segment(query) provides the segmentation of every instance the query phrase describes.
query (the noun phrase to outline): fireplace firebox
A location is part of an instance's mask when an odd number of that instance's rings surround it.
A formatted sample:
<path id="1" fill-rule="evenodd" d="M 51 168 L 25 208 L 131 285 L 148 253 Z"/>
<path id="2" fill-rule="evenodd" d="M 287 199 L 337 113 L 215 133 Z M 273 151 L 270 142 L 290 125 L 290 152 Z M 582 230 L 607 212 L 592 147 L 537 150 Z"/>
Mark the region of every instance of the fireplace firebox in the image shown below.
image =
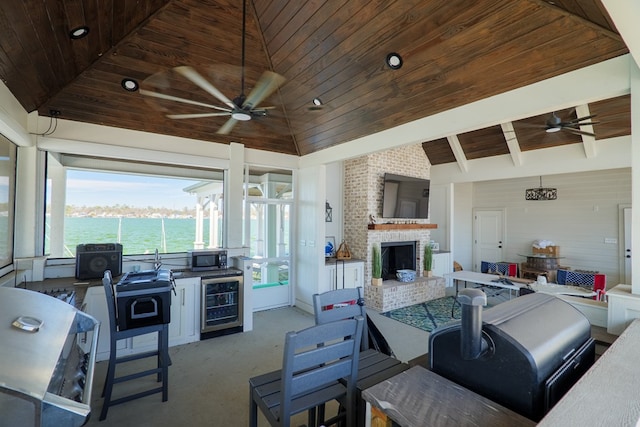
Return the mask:
<path id="1" fill-rule="evenodd" d="M 416 270 L 416 241 L 406 241 L 402 242 L 385 242 L 381 243 L 382 266 L 382 277 L 384 281 L 389 279 L 396 280 L 396 274 L 397 270 L 405 269 Z"/>

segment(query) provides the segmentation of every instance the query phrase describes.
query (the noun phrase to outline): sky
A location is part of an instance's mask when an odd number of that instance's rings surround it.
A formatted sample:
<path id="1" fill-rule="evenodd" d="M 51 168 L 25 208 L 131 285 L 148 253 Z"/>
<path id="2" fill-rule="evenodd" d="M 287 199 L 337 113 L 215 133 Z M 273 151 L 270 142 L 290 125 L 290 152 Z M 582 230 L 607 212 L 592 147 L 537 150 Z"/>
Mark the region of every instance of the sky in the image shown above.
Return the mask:
<path id="1" fill-rule="evenodd" d="M 117 204 L 135 207 L 163 207 L 175 209 L 190 208 L 196 207 L 196 196 L 185 193 L 183 189 L 200 181 L 169 178 L 161 178 L 113 173 L 106 173 L 72 170 L 67 170 L 67 205 L 82 206 L 109 206 Z"/>

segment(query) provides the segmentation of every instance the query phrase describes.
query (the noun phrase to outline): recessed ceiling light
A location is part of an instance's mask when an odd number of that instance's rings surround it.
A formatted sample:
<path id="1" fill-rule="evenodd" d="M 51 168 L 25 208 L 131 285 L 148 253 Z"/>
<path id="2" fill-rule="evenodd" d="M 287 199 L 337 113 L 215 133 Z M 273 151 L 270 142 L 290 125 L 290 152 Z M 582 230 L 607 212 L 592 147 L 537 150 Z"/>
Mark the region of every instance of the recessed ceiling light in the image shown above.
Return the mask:
<path id="1" fill-rule="evenodd" d="M 121 81 L 121 86 L 126 90 L 132 92 L 137 91 L 139 87 L 139 85 L 137 81 L 133 79 L 129 78 L 126 78 Z"/>
<path id="2" fill-rule="evenodd" d="M 89 31 L 89 27 L 85 26 L 81 26 L 71 30 L 69 34 L 71 39 L 80 39 L 88 35 Z"/>
<path id="3" fill-rule="evenodd" d="M 396 53 L 389 53 L 386 58 L 386 64 L 392 69 L 398 69 L 402 67 L 403 61 L 400 55 Z"/>
<path id="4" fill-rule="evenodd" d="M 312 101 L 315 106 L 320 106 L 324 104 L 322 103 L 321 99 L 316 97 L 316 98 L 312 99 L 314 100 Z"/>

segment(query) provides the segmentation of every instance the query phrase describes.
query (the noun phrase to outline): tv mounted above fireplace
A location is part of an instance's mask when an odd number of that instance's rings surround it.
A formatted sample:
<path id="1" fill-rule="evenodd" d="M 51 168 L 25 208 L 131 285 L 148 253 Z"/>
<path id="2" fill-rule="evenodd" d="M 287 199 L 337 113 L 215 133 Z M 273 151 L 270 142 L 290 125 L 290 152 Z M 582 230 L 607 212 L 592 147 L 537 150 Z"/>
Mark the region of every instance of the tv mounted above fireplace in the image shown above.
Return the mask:
<path id="1" fill-rule="evenodd" d="M 382 213 L 382 218 L 428 219 L 429 215 L 429 200 L 430 180 L 386 173 L 384 177 Z"/>

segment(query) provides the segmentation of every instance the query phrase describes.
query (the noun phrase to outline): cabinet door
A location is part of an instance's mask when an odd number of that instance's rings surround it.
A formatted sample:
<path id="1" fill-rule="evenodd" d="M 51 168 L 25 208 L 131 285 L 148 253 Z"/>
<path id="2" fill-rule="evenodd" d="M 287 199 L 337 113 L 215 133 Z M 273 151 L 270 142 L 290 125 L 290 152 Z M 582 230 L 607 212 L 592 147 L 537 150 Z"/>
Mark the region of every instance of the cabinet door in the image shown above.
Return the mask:
<path id="1" fill-rule="evenodd" d="M 345 288 L 355 288 L 364 285 L 364 272 L 363 263 L 348 263 L 350 264 L 345 264 L 344 285 Z"/>
<path id="2" fill-rule="evenodd" d="M 433 260 L 432 271 L 434 276 L 445 277 L 445 274 L 453 272 L 453 266 L 451 260 L 450 253 L 438 253 L 433 255 Z M 449 283 L 452 279 L 447 279 L 446 286 L 453 286 Z"/>
<path id="3" fill-rule="evenodd" d="M 199 298 L 200 278 L 189 278 L 187 279 L 176 279 L 176 296 L 174 294 L 171 309 L 171 322 L 169 328 L 169 340 L 170 346 L 193 342 L 198 340 L 199 324 Z"/>
<path id="4" fill-rule="evenodd" d="M 325 265 L 325 270 L 326 280 L 323 287 L 322 285 L 318 291 L 320 293 L 321 293 L 336 289 L 337 284 L 336 279 L 336 265 Z"/>

